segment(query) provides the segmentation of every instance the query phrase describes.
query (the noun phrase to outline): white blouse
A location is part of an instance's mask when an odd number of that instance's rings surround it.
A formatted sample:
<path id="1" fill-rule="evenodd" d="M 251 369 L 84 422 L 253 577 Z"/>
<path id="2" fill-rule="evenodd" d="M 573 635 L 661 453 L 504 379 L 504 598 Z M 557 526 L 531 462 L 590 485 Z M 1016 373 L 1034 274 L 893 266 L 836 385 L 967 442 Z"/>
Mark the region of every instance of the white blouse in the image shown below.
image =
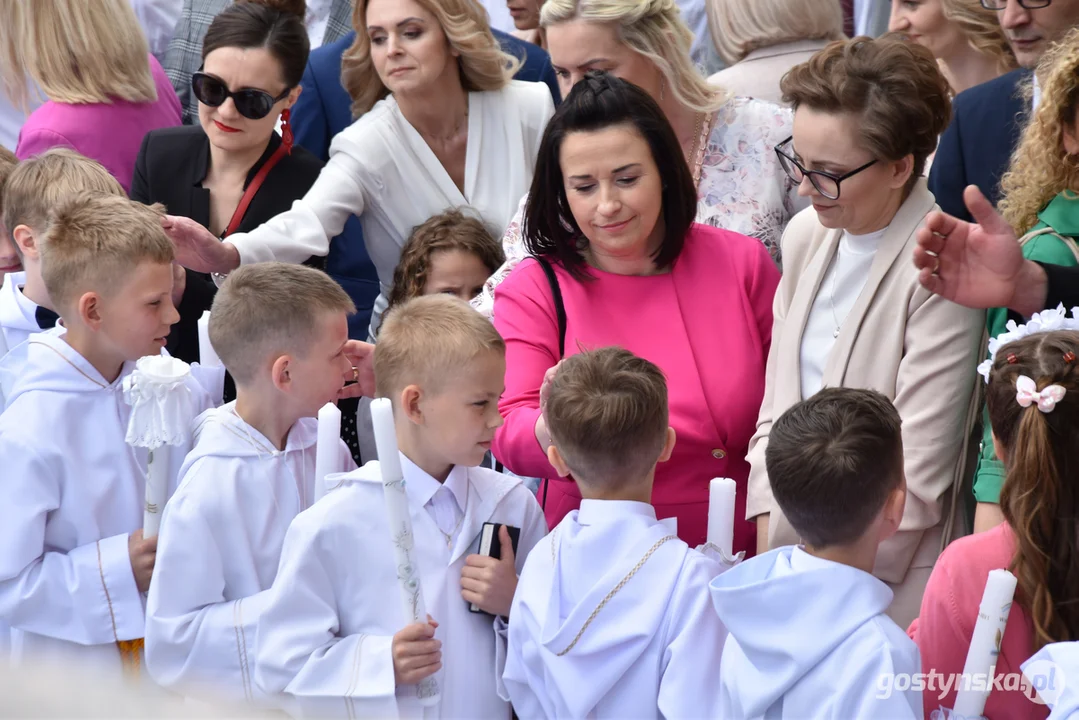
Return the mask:
<path id="1" fill-rule="evenodd" d="M 808 201 L 797 196 L 797 187 L 780 166 L 773 148 L 791 136 L 792 110 L 768 102 L 736 96 L 716 112 L 701 166 L 701 173 L 697 188 L 698 203 L 696 221 L 759 239 L 780 264 L 780 240 L 784 229 L 792 216 L 808 205 Z M 488 317 L 493 317 L 494 290 L 527 254 L 521 229 L 527 195 L 522 201 L 502 240 L 506 261 L 486 283 L 481 294 L 472 300 L 472 306 Z"/>
<path id="2" fill-rule="evenodd" d="M 326 256 L 331 238 L 338 236 L 351 214 L 361 218 L 366 248 L 378 274 L 381 292 L 375 303 L 371 326 L 372 335 L 380 322 L 402 247 L 414 228 L 432 216 L 454 207 L 471 206 L 496 232 L 503 232 L 531 183 L 538 148 L 545 127 L 554 110 L 549 89 L 545 84 L 513 81 L 502 90 L 469 93 L 468 133 L 463 194 L 419 132 L 406 120 L 393 96 L 387 97 L 332 140 L 329 160 L 309 192 L 290 208 L 250 233 L 236 233 L 227 238 L 238 250 L 242 264 L 266 261 L 301 262 L 311 256 Z"/>

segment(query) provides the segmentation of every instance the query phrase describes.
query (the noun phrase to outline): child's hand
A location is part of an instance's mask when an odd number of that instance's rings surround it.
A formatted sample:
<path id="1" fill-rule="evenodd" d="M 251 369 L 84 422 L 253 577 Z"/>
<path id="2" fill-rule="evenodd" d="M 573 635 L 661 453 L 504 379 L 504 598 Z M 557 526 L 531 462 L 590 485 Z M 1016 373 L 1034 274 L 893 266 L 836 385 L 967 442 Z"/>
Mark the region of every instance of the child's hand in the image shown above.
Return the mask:
<path id="1" fill-rule="evenodd" d="M 539 400 L 541 412 L 545 414 L 546 406 L 550 391 L 551 384 L 559 369 L 563 361 L 561 360 L 546 371 L 542 381 L 539 396 Z"/>
<path id="2" fill-rule="evenodd" d="M 143 530 L 140 529 L 129 535 L 129 553 L 131 565 L 138 590 L 144 593 L 148 591 L 156 558 L 157 536 L 147 539 L 143 539 Z"/>
<path id="3" fill-rule="evenodd" d="M 428 623 L 412 623 L 394 635 L 391 648 L 396 686 L 416 684 L 441 669 L 441 641 L 434 639 L 435 630 L 439 625 L 428 615 Z"/>
<path id="4" fill-rule="evenodd" d="M 466 601 L 493 615 L 508 616 L 518 581 L 511 538 L 505 524 L 498 527 L 501 546 L 501 557 L 497 559 L 491 557 L 475 554 L 467 556 L 461 575 L 462 598 Z"/>

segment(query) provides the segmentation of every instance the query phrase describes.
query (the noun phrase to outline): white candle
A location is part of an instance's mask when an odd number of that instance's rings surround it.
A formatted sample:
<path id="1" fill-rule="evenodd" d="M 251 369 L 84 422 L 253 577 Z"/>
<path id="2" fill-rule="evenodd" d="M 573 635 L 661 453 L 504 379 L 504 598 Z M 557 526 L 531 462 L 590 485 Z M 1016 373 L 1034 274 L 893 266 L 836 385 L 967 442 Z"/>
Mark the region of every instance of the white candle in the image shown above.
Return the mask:
<path id="1" fill-rule="evenodd" d="M 373 431 L 383 483 L 388 522 L 393 542 L 400 590 L 406 618 L 409 623 L 427 623 L 427 614 L 418 569 L 412 556 L 413 534 L 403 473 L 400 461 L 391 401 L 385 397 L 371 401 Z M 440 691 L 436 679 L 432 674 L 417 685 L 417 697 L 422 705 L 432 706 L 438 703 Z"/>
<path id="2" fill-rule="evenodd" d="M 338 407 L 333 403 L 327 403 L 318 411 L 318 422 L 316 452 L 314 494 L 316 501 L 326 493 L 326 476 L 344 471 L 340 463 L 340 433 L 342 414 Z"/>
<path id="3" fill-rule="evenodd" d="M 964 667 L 962 680 L 953 712 L 962 717 L 978 717 L 982 715 L 990 692 L 997 659 L 1017 584 L 1017 578 L 1007 570 L 997 569 L 989 572 L 971 642 Z M 978 674 L 987 680 L 981 684 L 975 680 Z"/>
<path id="4" fill-rule="evenodd" d="M 145 501 L 143 531 L 144 539 L 158 536 L 163 509 L 167 500 L 168 480 L 170 466 L 171 450 L 169 445 L 163 445 L 150 451 L 145 492 Z"/>
<path id="5" fill-rule="evenodd" d="M 707 542 L 717 547 L 729 558 L 733 557 L 733 539 L 735 511 L 736 482 L 731 478 L 714 478 L 710 482 L 707 534 Z"/>
<path id="6" fill-rule="evenodd" d="M 199 342 L 199 350 L 200 364 L 205 367 L 218 367 L 222 365 L 221 361 L 213 347 L 210 341 L 209 334 L 210 311 L 205 311 L 197 322 Z"/>

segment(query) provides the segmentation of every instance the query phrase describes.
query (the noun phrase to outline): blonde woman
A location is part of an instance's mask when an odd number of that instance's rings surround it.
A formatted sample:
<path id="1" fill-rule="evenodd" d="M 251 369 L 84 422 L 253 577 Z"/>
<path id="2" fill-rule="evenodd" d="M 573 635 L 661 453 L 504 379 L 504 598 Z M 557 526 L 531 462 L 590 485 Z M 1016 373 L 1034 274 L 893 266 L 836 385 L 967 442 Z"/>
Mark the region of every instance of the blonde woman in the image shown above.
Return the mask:
<path id="1" fill-rule="evenodd" d="M 766 246 L 776 263 L 780 262 L 779 238 L 791 216 L 807 204 L 796 197 L 794 183 L 784 173 L 772 149 L 790 134 L 791 110 L 767 102 L 738 97 L 707 82 L 690 58 L 691 33 L 682 21 L 676 0 L 546 0 L 541 10 L 541 24 L 546 33 L 548 49 L 563 96 L 590 70 L 603 70 L 637 85 L 656 101 L 674 130 L 697 190 L 697 222 L 754 237 Z M 473 307 L 492 317 L 495 289 L 526 255 L 523 235 L 525 199 L 502 240 L 507 262 L 488 280 L 481 295 L 473 300 Z"/>
<path id="2" fill-rule="evenodd" d="M 806 61 L 831 41 L 844 38 L 842 9 L 836 0 L 709 0 L 708 5 L 709 24 L 713 41 L 720 56 L 729 67 L 709 77 L 710 82 L 728 89 L 738 95 L 781 103 L 780 81 L 783 75 L 794 66 Z"/>
<path id="3" fill-rule="evenodd" d="M 128 0 L 36 0 L 32 2 L 0 2 L 0 69 L 5 91 L 17 106 L 25 106 L 28 99 L 27 77 L 37 85 L 48 100 L 29 116 L 20 132 L 15 154 L 22 160 L 56 146 L 67 146 L 101 163 L 129 192 L 136 159 L 144 135 L 151 130 L 179 125 L 181 109 L 175 93 L 158 61 L 150 54 L 143 32 Z"/>
<path id="4" fill-rule="evenodd" d="M 309 192 L 290 209 L 250 232 L 233 234 L 223 243 L 202 226 L 186 218 L 167 218 L 166 228 L 177 245 L 179 262 L 196 271 L 226 273 L 242 264 L 268 260 L 295 262 L 326 254 L 330 239 L 338 235 L 351 214 L 361 218 L 366 247 L 379 275 L 380 293 L 372 313 L 371 334 L 377 330 L 401 251 L 413 228 L 450 207 L 472 206 L 487 223 L 503 231 L 530 184 L 541 134 L 554 110 L 550 92 L 545 84 L 511 81 L 519 61 L 503 53 L 489 28 L 484 9 L 471 0 L 356 0 L 353 18 L 357 38 L 342 60 L 342 80 L 351 97 L 355 122 L 334 138 L 328 162 Z"/>
<path id="5" fill-rule="evenodd" d="M 1024 258 L 1038 262 L 1073 267 L 1079 265 L 1079 125 L 1079 30 L 1073 30 L 1047 52 L 1040 65 L 1041 102 L 1021 138 L 1020 143 L 1001 182 L 1002 196 L 997 208 L 1020 239 Z M 996 457 L 989 423 L 986 418 L 982 450 L 974 483 L 976 501 L 975 531 L 985 531 L 1004 521 L 999 506 L 999 498 L 1005 475 L 1004 465 Z M 996 337 L 1004 332 L 1010 315 L 1021 321 L 1004 308 L 992 308 L 987 313 L 988 337 Z"/>
<path id="6" fill-rule="evenodd" d="M 998 11 L 984 8 L 979 0 L 893 0 L 888 30 L 905 34 L 912 40 L 928 48 L 939 62 L 942 72 L 948 80 L 954 94 L 998 77 L 1018 67 L 1015 57 L 999 24 Z"/>

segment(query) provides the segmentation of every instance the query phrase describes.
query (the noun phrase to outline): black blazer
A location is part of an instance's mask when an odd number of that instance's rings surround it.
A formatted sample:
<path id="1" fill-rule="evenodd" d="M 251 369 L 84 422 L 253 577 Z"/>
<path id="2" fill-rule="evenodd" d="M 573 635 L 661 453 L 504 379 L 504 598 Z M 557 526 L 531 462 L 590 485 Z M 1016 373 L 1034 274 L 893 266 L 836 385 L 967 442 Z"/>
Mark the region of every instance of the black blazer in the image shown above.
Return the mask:
<path id="1" fill-rule="evenodd" d="M 144 138 L 137 159 L 129 196 L 140 203 L 164 203 L 169 214 L 190 218 L 208 228 L 210 217 L 210 192 L 201 185 L 209 170 L 210 156 L 209 140 L 199 125 L 164 128 L 149 132 Z M 270 172 L 250 204 L 236 232 L 249 232 L 290 207 L 294 201 L 303 197 L 318 177 L 324 162 L 303 148 L 294 145 L 291 153 L 282 158 Z M 211 305 L 216 288 L 209 276 L 188 271 L 186 289 L 179 307 L 180 320 L 170 331 L 167 348 L 170 354 L 187 362 L 198 361 L 197 321 Z M 274 132 L 265 151 L 249 172 L 244 188 L 282 142 Z M 323 268 L 324 258 L 314 258 L 305 264 Z"/>
<path id="2" fill-rule="evenodd" d="M 972 221 L 961 195 L 967 185 L 976 185 L 994 205 L 999 201 L 1001 180 L 1029 115 L 1030 101 L 1023 97 L 1022 88 L 1030 80 L 1030 70 L 1019 69 L 969 89 L 956 96 L 953 102 L 953 119 L 941 137 L 928 180 L 929 187 L 943 211 L 964 220 Z"/>

